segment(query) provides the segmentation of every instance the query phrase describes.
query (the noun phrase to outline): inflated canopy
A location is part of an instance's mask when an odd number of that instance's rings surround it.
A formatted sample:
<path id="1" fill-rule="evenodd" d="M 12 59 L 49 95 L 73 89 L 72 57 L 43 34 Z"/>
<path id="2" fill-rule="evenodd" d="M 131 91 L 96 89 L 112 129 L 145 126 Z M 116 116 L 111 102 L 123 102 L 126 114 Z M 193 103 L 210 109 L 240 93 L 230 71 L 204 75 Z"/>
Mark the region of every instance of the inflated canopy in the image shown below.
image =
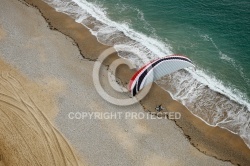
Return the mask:
<path id="1" fill-rule="evenodd" d="M 175 55 L 171 56 L 167 56 L 153 61 L 145 65 L 135 73 L 133 77 L 131 79 L 128 87 L 134 97 L 143 87 L 144 87 L 148 84 L 168 74 L 170 74 L 178 70 L 189 67 L 194 67 L 194 66 L 191 61 L 191 60 L 184 56 L 180 55 Z"/>

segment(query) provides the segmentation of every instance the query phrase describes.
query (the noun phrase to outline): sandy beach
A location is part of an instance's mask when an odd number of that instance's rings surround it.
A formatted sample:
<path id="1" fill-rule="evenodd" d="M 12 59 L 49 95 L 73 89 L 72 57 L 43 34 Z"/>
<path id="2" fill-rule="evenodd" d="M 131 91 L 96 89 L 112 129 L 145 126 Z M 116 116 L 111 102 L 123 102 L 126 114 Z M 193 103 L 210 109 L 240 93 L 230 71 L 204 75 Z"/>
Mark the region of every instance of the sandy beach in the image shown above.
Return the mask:
<path id="1" fill-rule="evenodd" d="M 185 165 L 239 165 L 246 166 L 250 165 L 250 150 L 239 136 L 233 134 L 226 130 L 216 127 L 211 127 L 190 113 L 183 105 L 172 99 L 170 95 L 154 84 L 149 93 L 142 101 L 130 106 L 117 106 L 109 103 L 100 96 L 94 87 L 92 72 L 96 60 L 101 53 L 110 47 L 100 44 L 88 29 L 65 14 L 57 12 L 43 1 L 37 0 L 16 1 L 12 0 L 0 0 L 0 102 L 0 166 L 5 165 L 101 165 L 166 165 L 170 166 Z M 167 112 L 176 112 L 181 113 L 181 118 L 173 120 L 167 119 L 148 119 L 116 118 L 110 119 L 76 118 L 69 116 L 78 113 L 115 113 L 119 112 L 124 115 L 128 112 L 135 112 L 150 115 L 147 111 L 154 112 L 155 107 L 161 103 Z M 109 85 L 107 77 L 110 63 L 119 58 L 115 52 L 104 63 L 101 70 L 102 85 L 114 96 L 118 98 L 126 98 L 128 94 L 115 92 Z M 131 70 L 126 66 L 121 66 L 115 75 L 126 85 L 136 70 Z"/>

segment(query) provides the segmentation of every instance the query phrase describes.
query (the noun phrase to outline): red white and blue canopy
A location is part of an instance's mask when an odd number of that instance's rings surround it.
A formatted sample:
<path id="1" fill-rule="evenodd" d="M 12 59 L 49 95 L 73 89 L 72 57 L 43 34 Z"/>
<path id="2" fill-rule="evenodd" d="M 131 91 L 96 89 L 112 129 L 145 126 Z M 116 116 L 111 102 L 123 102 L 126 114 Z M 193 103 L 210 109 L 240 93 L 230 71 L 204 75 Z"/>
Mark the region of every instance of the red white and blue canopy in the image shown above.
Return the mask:
<path id="1" fill-rule="evenodd" d="M 189 67 L 194 67 L 194 66 L 190 59 L 184 56 L 180 55 L 175 55 L 171 56 L 167 56 L 153 61 L 145 65 L 137 71 L 131 79 L 128 87 L 134 97 L 143 87 L 144 87 L 150 83 L 168 74 L 170 74 L 181 69 Z"/>

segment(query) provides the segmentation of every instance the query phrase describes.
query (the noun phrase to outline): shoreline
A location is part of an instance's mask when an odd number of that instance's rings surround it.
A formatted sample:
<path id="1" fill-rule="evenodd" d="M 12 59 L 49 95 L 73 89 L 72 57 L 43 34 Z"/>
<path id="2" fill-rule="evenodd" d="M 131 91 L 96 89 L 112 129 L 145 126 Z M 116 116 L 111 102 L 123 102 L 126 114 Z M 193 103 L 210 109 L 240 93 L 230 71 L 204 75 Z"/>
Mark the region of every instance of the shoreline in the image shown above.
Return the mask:
<path id="1" fill-rule="evenodd" d="M 183 134 L 196 149 L 205 154 L 216 158 L 223 161 L 229 161 L 234 164 L 247 165 L 250 163 L 249 155 L 250 157 L 250 151 L 240 137 L 224 129 L 209 126 L 196 117 L 178 102 L 173 100 L 170 95 L 158 86 L 154 84 L 150 92 L 140 103 L 143 106 L 144 110 L 154 110 L 155 106 L 164 102 L 163 107 L 172 112 L 181 112 L 182 116 L 181 120 L 174 120 L 175 124 L 183 131 Z M 70 38 L 76 43 L 71 43 L 77 46 L 83 58 L 89 61 L 95 61 L 102 51 L 110 47 L 100 44 L 97 40 L 89 31 L 89 30 L 82 25 L 77 23 L 70 17 L 62 13 L 57 12 L 42 1 L 24 0 L 39 10 L 41 14 L 48 24 L 50 29 L 57 31 Z M 134 71 L 126 70 L 127 68 L 123 66 L 118 69 L 117 76 L 123 83 L 128 82 Z M 117 54 L 114 54 L 105 61 L 105 65 L 109 65 L 113 61 L 119 58 Z M 30 6 L 25 3 L 27 7 Z"/>
<path id="2" fill-rule="evenodd" d="M 192 145 L 205 154 L 209 155 L 221 160 L 226 161 L 230 161 L 234 164 L 245 163 L 245 164 L 250 163 L 250 150 L 239 136 L 232 133 L 225 129 L 222 129 L 218 127 L 213 127 L 209 126 L 202 121 L 196 117 L 183 106 L 178 102 L 171 99 L 170 95 L 165 92 L 163 94 L 163 90 L 154 84 L 153 88 L 151 88 L 150 92 L 141 102 L 142 106 L 147 110 L 154 110 L 155 105 L 163 103 L 163 107 L 164 107 L 172 111 L 180 110 L 182 117 L 188 117 L 182 121 L 176 120 L 175 123 L 183 130 L 184 134 L 189 140 Z M 71 18 L 67 15 L 63 13 L 56 12 L 54 9 L 44 2 L 40 1 L 24 0 L 39 9 L 43 16 L 43 17 L 47 18 L 47 22 L 58 31 L 71 38 L 76 42 L 79 49 L 82 54 L 86 58 L 93 60 L 97 59 L 101 52 L 109 47 L 102 44 L 97 41 L 96 37 L 91 34 L 88 29 L 81 24 L 77 23 Z M 117 72 L 117 77 L 124 82 L 128 82 L 130 78 L 133 73 L 127 70 L 122 69 Z M 84 37 L 84 40 L 91 40 L 91 42 L 95 42 L 94 46 L 96 50 L 94 54 L 92 48 L 86 45 L 77 34 L 85 33 L 83 34 L 86 35 L 86 31 L 90 36 Z M 163 102 L 155 101 L 153 99 L 156 94 L 160 94 L 161 98 L 165 98 Z M 107 65 L 112 61 L 119 58 L 118 55 L 114 55 L 111 59 L 110 57 L 108 61 L 105 65 Z M 68 24 L 74 24 L 74 28 L 64 28 L 67 26 L 62 26 L 66 21 L 68 26 Z M 213 133 L 209 135 L 201 132 L 207 131 L 207 130 Z M 199 134 L 203 136 L 206 135 L 202 140 Z M 72 31 L 77 32 L 72 35 Z M 57 20 L 65 20 L 61 22 Z M 173 104 L 175 108 L 171 108 Z M 171 106 L 166 104 L 171 103 Z M 221 141 L 216 142 L 217 139 Z M 226 152 L 232 152 L 227 154 Z M 229 137 L 231 139 L 228 141 Z M 205 143 L 205 145 L 201 145 Z"/>
<path id="3" fill-rule="evenodd" d="M 184 121 L 179 120 L 175 120 L 176 125 L 178 125 L 183 131 L 185 136 L 189 139 L 190 143 L 200 151 L 207 155 L 209 155 L 221 160 L 226 161 L 230 161 L 234 164 L 244 163 L 250 163 L 250 159 L 247 158 L 250 156 L 250 150 L 239 136 L 234 134 L 227 130 L 217 127 L 213 127 L 209 126 L 204 122 L 196 117 L 183 106 L 179 102 L 172 100 L 169 94 L 164 94 L 165 91 L 156 85 L 154 85 L 150 92 L 141 102 L 142 106 L 147 110 L 154 110 L 154 106 L 160 103 L 164 103 L 162 106 L 172 111 L 178 110 L 182 113 L 182 117 L 187 117 Z M 48 23 L 57 30 L 67 36 L 73 39 L 76 43 L 82 55 L 89 55 L 83 57 L 88 59 L 95 60 L 101 51 L 109 47 L 110 46 L 105 46 L 97 41 L 96 37 L 91 34 L 87 28 L 80 24 L 75 22 L 72 18 L 63 13 L 56 12 L 52 7 L 43 2 L 36 2 L 28 0 L 24 0 L 26 1 L 40 10 L 44 18 L 46 18 Z M 118 77 L 124 82 L 128 82 L 132 74 L 132 72 L 122 69 L 116 73 Z M 96 44 L 98 49 L 93 55 L 92 49 L 86 50 L 87 47 L 85 43 L 80 43 L 90 39 L 90 40 Z M 85 37 L 84 39 L 72 34 L 71 31 L 75 31 L 81 34 L 81 31 L 85 31 L 85 36 L 87 31 L 90 36 Z M 61 20 L 62 25 L 64 21 L 71 24 L 75 24 L 73 28 L 68 29 L 58 24 L 60 19 Z M 161 98 L 167 98 L 167 100 L 156 101 L 152 101 L 156 94 L 160 94 Z M 201 134 L 203 132 L 208 130 L 214 134 L 207 135 L 206 133 Z M 110 59 L 119 59 L 118 55 Z M 207 138 L 201 138 L 200 134 L 203 136 L 206 135 Z M 216 139 L 221 140 L 217 142 Z M 109 62 L 105 65 L 107 65 L 111 62 Z M 205 145 L 201 145 L 205 142 Z M 235 152 L 241 152 L 239 153 L 233 153 Z M 226 140 L 228 143 L 225 144 Z M 230 138 L 230 141 L 227 139 Z M 233 145 L 237 144 L 238 146 Z M 47 13 L 43 13 L 46 11 Z M 237 150 L 235 149 L 240 148 Z"/>
<path id="4" fill-rule="evenodd" d="M 189 102 L 189 107 L 186 107 L 193 115 L 200 119 L 205 123 L 210 126 L 214 127 L 218 126 L 223 129 L 225 129 L 232 133 L 240 136 L 243 140 L 244 140 L 245 144 L 247 144 L 248 148 L 250 148 L 249 144 L 249 140 L 247 139 L 243 139 L 244 137 L 244 133 L 246 132 L 243 125 L 241 126 L 239 127 L 241 128 L 235 131 L 233 130 L 235 129 L 230 128 L 230 122 L 227 127 L 223 127 L 224 123 L 219 123 L 222 121 L 216 122 L 214 122 L 214 121 L 210 119 L 206 119 L 206 116 L 210 114 L 208 113 L 205 115 L 200 115 L 198 114 L 195 106 L 191 106 Z M 231 118 L 235 117 L 236 118 L 232 120 L 235 121 L 237 120 L 235 119 L 241 119 L 242 117 L 243 116 L 239 116 L 239 117 L 235 115 L 236 110 L 244 109 L 244 107 L 248 107 L 246 103 L 245 104 L 239 101 L 234 97 L 233 96 L 223 92 L 225 89 L 221 91 L 221 89 L 216 89 L 209 87 L 209 91 L 210 90 L 214 92 L 218 95 L 221 96 L 223 96 L 222 100 L 224 99 L 229 101 L 229 103 L 235 103 L 235 107 L 232 111 L 228 111 L 227 115 L 235 114 L 233 115 L 235 116 L 229 116 L 231 117 L 223 116 L 228 118 L 222 120 L 225 121 L 231 121 Z M 171 91 L 169 90 L 164 89 L 164 86 L 161 86 L 159 83 L 158 85 L 168 93 L 170 93 L 172 98 L 182 104 L 182 103 L 184 99 L 179 98 L 177 100 L 173 98 L 173 93 L 169 92 Z M 98 35 L 94 34 L 91 32 L 97 39 L 98 42 L 105 46 L 109 47 L 107 43 L 106 45 L 105 42 L 99 40 Z M 80 23 L 82 25 L 90 31 L 91 31 L 92 25 Z M 227 110 L 222 110 L 221 108 L 217 108 L 221 111 L 214 113 L 218 116 L 221 116 L 218 114 Z M 201 82 L 201 84 L 203 84 L 207 86 L 204 82 L 200 80 Z M 188 72 L 192 75 L 192 71 L 189 70 Z M 118 49 L 116 49 L 116 51 L 118 54 L 119 57 Z M 239 131 L 241 131 L 244 130 L 243 134 Z M 90 58 L 84 58 L 91 60 Z M 52 29 L 53 29 L 53 27 L 50 25 Z M 191 107 L 192 107 L 195 109 L 191 109 Z M 57 28 L 54 28 L 55 31 Z M 124 35 L 123 31 L 122 34 Z M 213 108 L 209 109 L 212 110 Z M 197 114 L 193 113 L 196 112 Z M 95 19 L 94 16 L 93 19 Z M 77 42 L 76 45 L 78 45 Z M 215 80 L 214 80 L 215 82 L 217 81 Z M 199 102 L 196 103 L 199 104 Z M 224 117 L 219 117 L 222 118 Z M 228 127 L 229 125 L 229 129 Z"/>
<path id="5" fill-rule="evenodd" d="M 238 119 L 246 118 L 244 114 L 249 114 L 250 107 L 247 101 L 239 96 L 243 95 L 239 92 L 232 93 L 233 91 L 229 85 L 228 87 L 208 73 L 204 73 L 198 66 L 195 73 L 193 70 L 186 69 L 185 72 L 179 72 L 166 77 L 175 77 L 175 79 L 162 79 L 163 83 L 161 87 L 174 95 L 180 103 L 184 103 L 191 112 L 197 115 L 210 124 L 214 125 L 223 126 L 230 131 L 237 134 L 242 138 L 243 138 L 248 147 L 250 147 L 250 138 L 248 134 L 248 124 L 241 123 Z M 58 11 L 65 13 L 71 17 L 76 21 L 89 29 L 99 42 L 105 45 L 113 46 L 117 51 L 119 56 L 123 58 L 124 54 L 123 51 L 118 51 L 124 49 L 139 52 L 138 56 L 142 55 L 151 59 L 157 58 L 157 55 L 166 55 L 173 54 L 167 45 L 168 42 L 164 42 L 160 41 L 156 38 L 149 38 L 143 33 L 138 32 L 129 26 L 123 26 L 123 23 L 119 23 L 111 20 L 102 10 L 102 7 L 93 3 L 85 1 L 72 1 L 73 9 L 63 1 L 58 7 L 55 0 L 50 1 L 44 0 L 44 2 L 49 2 L 50 6 Z M 208 105 L 202 101 L 219 100 L 212 105 Z M 78 10 L 89 13 L 87 14 L 80 14 Z M 170 88 L 165 88 L 166 84 L 171 84 Z M 187 89 L 183 87 L 184 84 L 192 89 Z M 134 60 L 133 56 L 128 55 L 129 59 Z M 194 89 L 193 88 L 196 84 L 201 85 Z M 225 105 L 228 107 L 232 107 L 232 109 L 225 109 Z M 208 112 L 201 113 L 205 108 Z M 111 28 L 111 32 L 104 30 Z M 212 114 L 215 118 L 208 118 Z M 140 66 L 142 63 L 135 62 Z M 220 114 L 227 114 L 224 117 Z M 239 114 L 237 114 L 238 110 L 241 110 Z M 198 96 L 200 100 L 196 100 Z M 196 101 L 195 103 L 188 101 Z M 238 126 L 235 128 L 230 126 Z M 207 96 L 212 95 L 211 98 Z M 139 60 L 136 57 L 135 60 Z M 148 45 L 148 47 L 144 46 Z M 75 7 L 80 6 L 82 7 Z"/>

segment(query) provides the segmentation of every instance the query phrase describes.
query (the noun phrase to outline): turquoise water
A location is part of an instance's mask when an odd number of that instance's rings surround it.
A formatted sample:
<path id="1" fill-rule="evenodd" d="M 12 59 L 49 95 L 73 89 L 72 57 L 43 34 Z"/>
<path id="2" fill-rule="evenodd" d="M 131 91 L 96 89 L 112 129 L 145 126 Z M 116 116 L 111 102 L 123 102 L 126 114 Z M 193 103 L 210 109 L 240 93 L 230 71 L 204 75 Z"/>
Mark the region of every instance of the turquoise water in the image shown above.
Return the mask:
<path id="1" fill-rule="evenodd" d="M 106 9 L 107 15 L 114 21 L 122 23 L 128 23 L 130 27 L 138 31 L 158 39 L 171 45 L 173 53 L 184 54 L 191 58 L 195 64 L 208 74 L 215 77 L 236 92 L 241 91 L 245 98 L 250 98 L 250 13 L 250 1 L 245 0 L 237 1 L 230 0 L 216 1 L 201 0 L 197 1 L 183 0 L 136 0 L 108 0 L 96 1 L 93 2 Z"/>
<path id="2" fill-rule="evenodd" d="M 250 149 L 250 42 L 250 3 L 245 0 L 236 2 L 231 0 L 216 1 L 200 0 L 201 1 L 177 0 L 173 1 L 167 0 L 87 0 L 43 0 L 60 12 L 66 13 L 89 29 L 99 42 L 108 45 L 113 46 L 121 57 L 131 60 L 135 65 L 140 66 L 144 65 L 148 61 L 160 57 L 172 54 L 183 54 L 189 57 L 193 61 L 196 66 L 196 70 L 191 69 L 181 70 L 170 75 L 156 82 L 159 85 L 165 90 L 169 92 L 172 97 L 187 107 L 189 111 L 209 125 L 224 128 L 240 136 Z"/>

